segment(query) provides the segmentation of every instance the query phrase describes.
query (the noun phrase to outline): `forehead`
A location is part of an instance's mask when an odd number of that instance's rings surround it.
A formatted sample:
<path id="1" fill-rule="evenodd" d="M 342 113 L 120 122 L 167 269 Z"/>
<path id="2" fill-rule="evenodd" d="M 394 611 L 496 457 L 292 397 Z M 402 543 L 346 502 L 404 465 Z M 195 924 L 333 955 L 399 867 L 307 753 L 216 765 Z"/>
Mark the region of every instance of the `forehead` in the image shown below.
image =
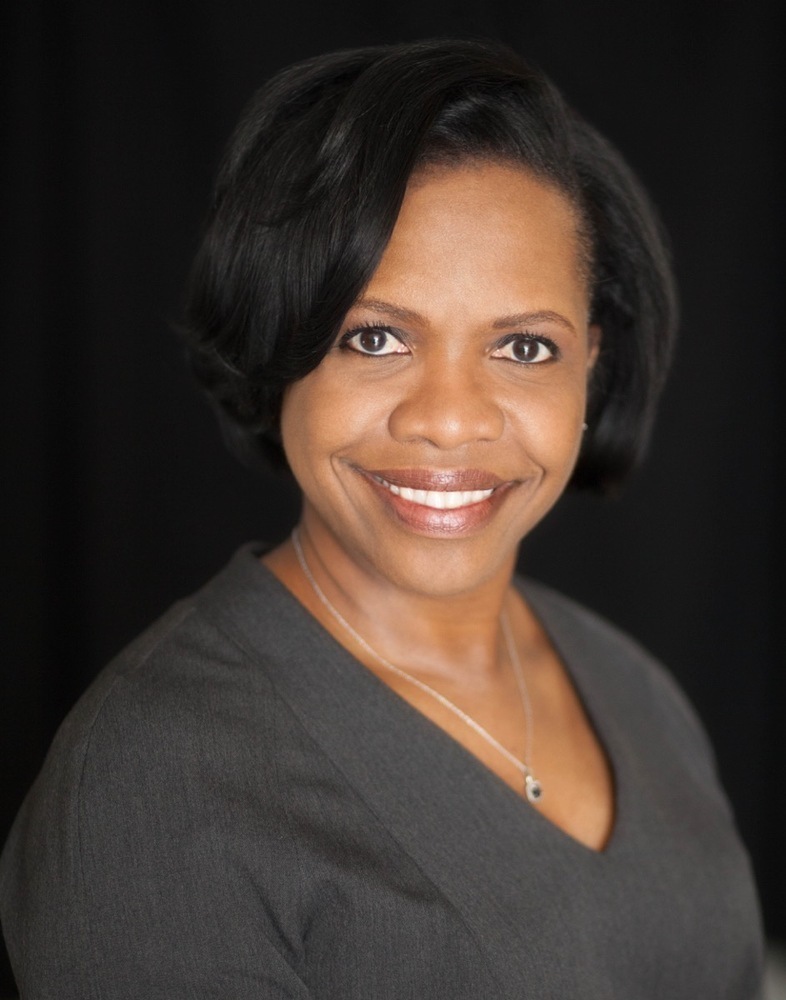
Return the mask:
<path id="1" fill-rule="evenodd" d="M 453 295 L 457 302 L 482 296 L 500 299 L 545 299 L 566 295 L 580 298 L 585 305 L 588 292 L 576 210 L 567 196 L 525 169 L 504 164 L 472 161 L 455 166 L 428 166 L 417 171 L 410 180 L 395 228 L 368 290 L 379 296 L 401 290 L 422 298 Z"/>
<path id="2" fill-rule="evenodd" d="M 542 216 L 549 212 L 551 222 L 564 226 L 567 235 L 574 236 L 579 220 L 571 199 L 555 185 L 543 179 L 524 166 L 507 161 L 467 159 L 448 164 L 427 164 L 417 169 L 410 177 L 400 215 L 409 214 L 428 206 L 453 205 L 457 214 L 474 211 L 508 216 L 519 222 L 522 214 Z"/>

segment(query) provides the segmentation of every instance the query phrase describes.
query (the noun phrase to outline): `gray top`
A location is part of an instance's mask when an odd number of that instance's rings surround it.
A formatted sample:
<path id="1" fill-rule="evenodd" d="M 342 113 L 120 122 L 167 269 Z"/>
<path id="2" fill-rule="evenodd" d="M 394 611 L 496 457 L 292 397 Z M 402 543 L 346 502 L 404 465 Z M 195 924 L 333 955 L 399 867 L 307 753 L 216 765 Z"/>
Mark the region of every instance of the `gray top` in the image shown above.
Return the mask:
<path id="1" fill-rule="evenodd" d="M 533 582 L 521 587 L 561 654 L 613 764 L 617 798 L 616 828 L 604 853 L 590 851 L 549 822 L 455 741 L 412 708 L 343 650 L 257 560 L 249 545 L 196 596 L 177 605 L 103 671 L 63 725 L 5 847 L 0 874 L 0 907 L 11 958 L 25 1000 L 319 998 L 323 1000 L 615 1000 L 751 1000 L 759 992 L 763 940 L 751 873 L 700 726 L 671 679 L 637 645 L 587 611 Z"/>

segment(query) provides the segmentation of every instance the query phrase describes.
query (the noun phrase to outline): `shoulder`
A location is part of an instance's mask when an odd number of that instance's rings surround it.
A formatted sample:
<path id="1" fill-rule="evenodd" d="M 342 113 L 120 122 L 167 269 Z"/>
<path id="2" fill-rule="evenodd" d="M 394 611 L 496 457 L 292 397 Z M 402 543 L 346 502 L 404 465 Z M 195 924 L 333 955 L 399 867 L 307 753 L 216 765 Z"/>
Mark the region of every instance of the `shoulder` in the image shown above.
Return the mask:
<path id="1" fill-rule="evenodd" d="M 252 692 L 264 700 L 270 690 L 261 656 L 254 662 L 245 650 L 204 613 L 199 594 L 175 605 L 112 660 L 83 695 L 62 724 L 50 752 L 49 759 L 80 758 L 81 786 L 90 776 L 92 767 L 100 768 L 109 759 L 124 754 L 125 773 L 135 754 L 165 753 L 179 743 L 178 752 L 191 757 L 224 726 L 242 726 Z"/>
<path id="2" fill-rule="evenodd" d="M 227 566 L 196 593 L 178 602 L 115 657 L 99 675 L 72 710 L 59 732 L 54 746 L 61 751 L 81 751 L 89 756 L 116 739 L 150 748 L 160 741 L 178 739 L 198 741 L 216 737 L 222 728 L 257 724 L 256 712 L 276 699 L 272 678 L 280 644 L 278 603 L 287 602 L 265 572 L 256 575 L 256 559 L 249 545 L 237 553 Z M 253 641 L 249 641 L 242 624 L 250 620 L 254 623 Z"/>
<path id="3" fill-rule="evenodd" d="M 280 776 L 290 760 L 318 756 L 309 739 L 276 692 L 271 665 L 276 659 L 275 608 L 260 612 L 260 644 L 252 648 L 230 619 L 254 614 L 255 605 L 277 597 L 250 589 L 236 560 L 195 595 L 175 605 L 106 667 L 64 721 L 12 830 L 0 866 L 0 904 L 10 951 L 31 959 L 23 974 L 33 996 L 39 973 L 48 982 L 60 975 L 56 965 L 88 954 L 91 941 L 97 963 L 125 953 L 126 942 L 145 940 L 152 952 L 193 944 L 194 956 L 201 950 L 200 935 L 215 936 L 216 920 L 234 935 L 236 950 L 254 911 L 255 881 L 240 874 L 253 868 L 258 885 L 279 871 L 298 872 L 291 860 L 286 797 Z M 286 886 L 278 879 L 282 896 L 294 903 L 300 891 L 296 878 Z M 244 555 L 239 564 L 254 579 L 252 559 Z M 287 947 L 271 926 L 269 935 L 283 954 Z"/>
<path id="4" fill-rule="evenodd" d="M 684 751 L 684 755 L 709 776 L 715 776 L 714 754 L 698 714 L 668 668 L 630 635 L 594 611 L 545 585 L 527 578 L 520 581 L 520 590 L 540 620 L 574 677 L 583 688 L 591 688 L 614 715 L 627 719 L 644 734 L 651 733 L 658 744 L 669 740 Z"/>
<path id="5" fill-rule="evenodd" d="M 552 637 L 560 641 L 570 641 L 574 638 L 598 648 L 624 662 L 646 663 L 650 667 L 658 662 L 629 634 L 593 610 L 541 582 L 528 578 L 517 580 L 521 592 Z"/>
<path id="6" fill-rule="evenodd" d="M 241 765 L 253 749 L 257 767 L 276 731 L 275 716 L 285 710 L 273 684 L 278 644 L 276 601 L 281 598 L 267 580 L 255 581 L 251 554 L 242 550 L 227 567 L 194 595 L 177 603 L 127 647 L 100 674 L 65 719 L 53 743 L 39 783 L 54 771 L 82 796 L 90 792 L 92 782 L 107 784 L 107 773 L 114 773 L 118 785 L 136 779 L 147 784 L 151 773 L 181 782 L 189 776 L 190 770 L 221 759 L 229 746 L 242 751 L 234 757 Z M 254 618 L 254 642 L 247 641 L 240 625 L 245 618 Z"/>

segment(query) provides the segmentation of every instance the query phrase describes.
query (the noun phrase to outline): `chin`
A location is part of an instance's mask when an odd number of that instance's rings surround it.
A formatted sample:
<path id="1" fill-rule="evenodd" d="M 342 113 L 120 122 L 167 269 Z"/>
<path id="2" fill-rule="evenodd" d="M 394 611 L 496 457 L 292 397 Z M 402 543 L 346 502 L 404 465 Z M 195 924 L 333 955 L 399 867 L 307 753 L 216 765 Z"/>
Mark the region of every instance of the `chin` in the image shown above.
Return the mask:
<path id="1" fill-rule="evenodd" d="M 514 566 L 519 542 L 515 537 L 507 543 L 473 535 L 439 537 L 410 535 L 406 541 L 391 541 L 390 545 L 375 543 L 372 559 L 374 570 L 391 584 L 400 589 L 434 599 L 455 597 L 481 587 L 501 574 L 508 578 Z"/>

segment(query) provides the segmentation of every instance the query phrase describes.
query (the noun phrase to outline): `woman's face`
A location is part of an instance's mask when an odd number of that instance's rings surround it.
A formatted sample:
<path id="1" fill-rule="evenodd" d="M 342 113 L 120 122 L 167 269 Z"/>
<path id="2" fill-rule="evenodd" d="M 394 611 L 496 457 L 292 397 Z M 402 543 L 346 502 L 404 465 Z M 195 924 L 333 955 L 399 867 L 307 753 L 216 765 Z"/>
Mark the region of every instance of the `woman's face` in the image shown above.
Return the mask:
<path id="1" fill-rule="evenodd" d="M 473 164 L 420 171 L 410 183 L 392 238 L 366 290 L 348 314 L 333 348 L 313 372 L 287 389 L 282 410 L 283 443 L 291 468 L 304 494 L 304 521 L 311 539 L 336 572 L 347 558 L 364 572 L 410 591 L 437 597 L 464 593 L 511 569 L 519 542 L 556 502 L 571 475 L 580 446 L 588 376 L 597 348 L 597 330 L 588 326 L 588 289 L 581 263 L 574 211 L 566 197 L 524 170 L 498 164 Z"/>

